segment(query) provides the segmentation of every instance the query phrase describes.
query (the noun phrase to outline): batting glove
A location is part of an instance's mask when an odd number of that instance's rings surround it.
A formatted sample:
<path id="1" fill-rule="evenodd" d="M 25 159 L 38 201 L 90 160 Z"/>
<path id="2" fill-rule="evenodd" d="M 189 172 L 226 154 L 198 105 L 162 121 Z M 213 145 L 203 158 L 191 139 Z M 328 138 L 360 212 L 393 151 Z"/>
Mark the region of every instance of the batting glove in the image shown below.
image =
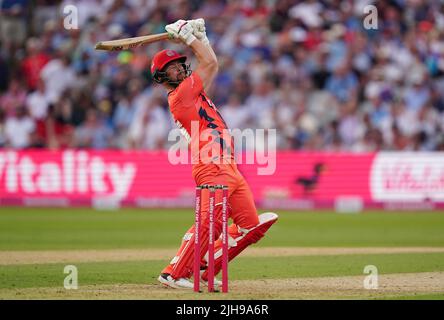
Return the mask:
<path id="1" fill-rule="evenodd" d="M 200 19 L 188 20 L 189 24 L 190 23 L 193 28 L 193 33 L 196 37 L 198 39 L 204 43 L 206 45 L 210 44 L 209 43 L 209 41 L 207 37 L 206 32 L 205 22 L 203 18 L 198 18 Z"/>
<path id="2" fill-rule="evenodd" d="M 171 39 L 179 39 L 189 46 L 196 38 L 193 34 L 193 28 L 190 23 L 184 20 L 179 20 L 174 23 L 166 26 L 165 29 L 169 35 Z"/>

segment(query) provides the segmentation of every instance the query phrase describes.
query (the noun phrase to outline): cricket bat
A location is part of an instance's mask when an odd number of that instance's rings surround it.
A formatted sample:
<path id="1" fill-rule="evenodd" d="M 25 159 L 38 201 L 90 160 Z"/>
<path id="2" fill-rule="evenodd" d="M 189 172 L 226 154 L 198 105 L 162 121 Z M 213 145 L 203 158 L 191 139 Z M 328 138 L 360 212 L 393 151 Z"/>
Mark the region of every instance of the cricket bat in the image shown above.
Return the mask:
<path id="1" fill-rule="evenodd" d="M 97 50 L 118 51 L 131 49 L 158 41 L 169 39 L 169 35 L 165 31 L 165 33 L 156 34 L 129 38 L 115 40 L 105 41 L 98 42 L 95 46 L 96 51 Z"/>

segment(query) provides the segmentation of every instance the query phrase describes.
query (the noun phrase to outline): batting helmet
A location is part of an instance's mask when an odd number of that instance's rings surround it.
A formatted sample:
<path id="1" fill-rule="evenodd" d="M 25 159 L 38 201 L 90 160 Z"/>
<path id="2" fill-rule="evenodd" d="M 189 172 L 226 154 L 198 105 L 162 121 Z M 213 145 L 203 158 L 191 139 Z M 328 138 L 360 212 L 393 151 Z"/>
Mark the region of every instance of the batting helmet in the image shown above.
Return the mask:
<path id="1" fill-rule="evenodd" d="M 168 80 L 166 73 L 161 70 L 169 63 L 176 60 L 180 60 L 183 64 L 187 60 L 186 56 L 182 55 L 175 51 L 167 49 L 168 50 L 163 50 L 157 53 L 153 58 L 151 65 L 151 72 L 154 82 L 161 83 Z M 188 72 L 187 66 L 185 66 L 186 71 Z"/>

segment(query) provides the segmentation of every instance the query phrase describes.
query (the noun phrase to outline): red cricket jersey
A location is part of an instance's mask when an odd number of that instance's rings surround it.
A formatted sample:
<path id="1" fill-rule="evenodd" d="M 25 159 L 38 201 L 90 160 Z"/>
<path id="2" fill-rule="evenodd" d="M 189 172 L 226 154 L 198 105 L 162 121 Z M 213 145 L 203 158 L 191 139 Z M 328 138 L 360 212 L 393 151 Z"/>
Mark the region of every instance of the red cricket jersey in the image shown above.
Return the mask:
<path id="1" fill-rule="evenodd" d="M 169 106 L 175 122 L 180 129 L 190 145 L 193 167 L 193 171 L 197 171 L 206 164 L 211 163 L 234 163 L 234 147 L 233 140 L 229 132 L 226 124 L 213 102 L 208 97 L 204 91 L 202 80 L 197 73 L 193 73 L 179 84 L 176 89 L 169 93 L 168 98 Z"/>

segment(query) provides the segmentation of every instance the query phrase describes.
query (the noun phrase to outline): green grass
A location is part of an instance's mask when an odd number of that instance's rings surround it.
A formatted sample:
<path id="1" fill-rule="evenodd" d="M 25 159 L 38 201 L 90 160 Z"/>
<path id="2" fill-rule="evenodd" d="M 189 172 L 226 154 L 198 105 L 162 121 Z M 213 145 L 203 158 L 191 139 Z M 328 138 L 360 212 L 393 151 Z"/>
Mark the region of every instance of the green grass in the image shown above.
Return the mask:
<path id="1" fill-rule="evenodd" d="M 391 297 L 384 298 L 384 300 L 444 300 L 444 293 L 439 293 L 435 294 L 418 294 L 401 296 Z"/>
<path id="2" fill-rule="evenodd" d="M 100 249 L 177 248 L 185 231 L 192 225 L 194 218 L 192 210 L 123 209 L 118 211 L 100 211 L 82 208 L 0 208 L 0 250 L 65 250 Z M 362 214 L 336 214 L 329 212 L 301 212 L 279 211 L 280 219 L 256 246 L 269 247 L 409 247 L 413 246 L 434 247 L 444 247 L 444 213 L 416 212 L 401 213 L 366 212 Z M 364 276 L 363 270 L 366 265 L 376 265 L 379 274 L 429 272 L 444 272 L 444 253 L 404 253 L 399 254 L 358 254 L 313 256 L 239 257 L 230 263 L 230 280 L 247 280 L 346 276 L 357 275 Z M 97 262 L 91 263 L 71 261 L 78 268 L 79 286 L 133 284 L 137 285 L 156 284 L 159 272 L 168 263 L 166 259 L 140 261 Z M 41 287 L 62 288 L 64 278 L 63 267 L 69 263 L 17 265 L 0 265 L 0 287 L 5 298 L 17 294 L 21 297 L 39 297 Z M 444 294 L 428 292 L 409 295 L 405 291 L 396 296 L 390 293 L 386 296 L 381 295 L 376 298 L 399 299 L 444 299 Z M 61 293 L 46 293 L 45 297 L 70 298 L 62 289 Z M 249 299 L 250 295 L 239 292 L 239 298 Z M 165 298 L 171 293 L 167 290 L 159 296 Z M 34 292 L 26 292 L 22 288 L 36 288 Z M 85 297 L 95 298 L 84 291 Z M 120 298 L 117 288 L 115 297 Z M 147 295 L 142 289 L 142 298 Z M 255 296 L 264 296 L 262 291 Z M 372 295 L 365 295 L 364 298 L 372 298 Z M 291 299 L 293 295 L 282 296 Z M 128 298 L 133 297 L 130 291 Z M 177 298 L 182 297 L 179 291 Z"/>
<path id="3" fill-rule="evenodd" d="M 396 254 L 319 256 L 282 257 L 268 257 L 246 258 L 241 257 L 230 262 L 230 280 L 298 278 L 311 277 L 364 275 L 363 270 L 366 265 L 376 265 L 379 274 L 418 272 L 425 272 L 444 271 L 444 253 L 429 253 L 425 254 Z M 78 269 L 79 285 L 98 284 L 113 284 L 117 283 L 124 284 L 155 284 L 160 271 L 169 261 L 151 261 L 104 262 L 96 263 L 73 263 Z M 61 286 L 66 275 L 62 272 L 66 264 L 41 264 L 39 265 L 18 265 L 0 266 L 0 288 L 51 287 Z"/>
<path id="4" fill-rule="evenodd" d="M 194 216 L 192 210 L 164 210 L 123 209 L 118 211 L 98 211 L 90 209 L 58 208 L 0 208 L 0 250 L 108 249 L 125 248 L 156 248 L 177 247 L 183 234 L 193 222 Z M 299 212 L 279 211 L 280 219 L 270 230 L 266 237 L 260 242 L 261 246 L 333 247 L 414 246 L 444 246 L 444 213 L 391 213 L 369 212 L 349 215 L 320 212 Z"/>

